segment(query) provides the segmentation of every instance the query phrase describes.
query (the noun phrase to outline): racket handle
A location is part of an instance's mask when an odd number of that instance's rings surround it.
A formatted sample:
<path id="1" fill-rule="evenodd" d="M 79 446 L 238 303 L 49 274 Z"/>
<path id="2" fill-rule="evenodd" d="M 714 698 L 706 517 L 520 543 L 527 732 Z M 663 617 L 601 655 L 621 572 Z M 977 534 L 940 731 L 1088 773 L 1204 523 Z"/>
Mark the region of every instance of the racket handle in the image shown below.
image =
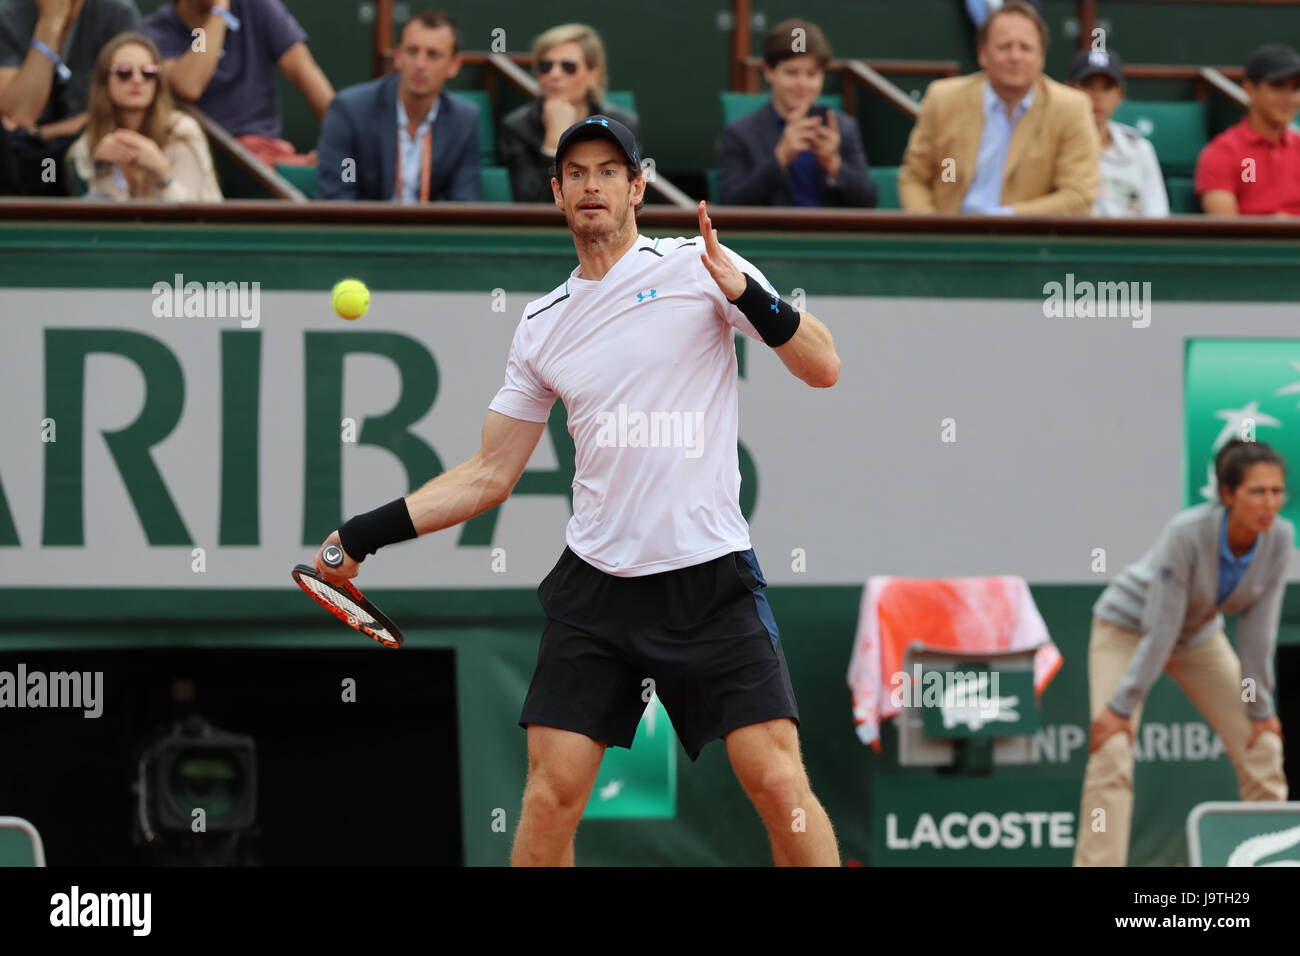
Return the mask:
<path id="1" fill-rule="evenodd" d="M 337 568 L 342 565 L 344 558 L 344 552 L 340 546 L 333 544 L 329 544 L 322 550 L 321 555 L 323 563 L 332 568 Z"/>

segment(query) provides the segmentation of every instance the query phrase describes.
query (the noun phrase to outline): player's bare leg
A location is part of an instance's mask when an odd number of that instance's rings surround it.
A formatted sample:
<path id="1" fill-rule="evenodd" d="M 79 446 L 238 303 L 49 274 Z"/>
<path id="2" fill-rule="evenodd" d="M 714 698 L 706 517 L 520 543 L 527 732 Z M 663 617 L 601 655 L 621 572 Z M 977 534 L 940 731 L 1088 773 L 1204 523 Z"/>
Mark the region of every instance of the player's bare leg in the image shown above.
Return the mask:
<path id="1" fill-rule="evenodd" d="M 800 756 L 796 725 L 790 718 L 781 718 L 739 728 L 726 735 L 725 741 L 730 759 L 739 781 L 765 823 L 772 845 L 774 865 L 840 866 L 840 857 L 831 822 L 812 791 Z"/>
<path id="2" fill-rule="evenodd" d="M 574 836 L 594 783 L 606 746 L 582 734 L 530 723 L 527 729 L 529 768 L 523 798 L 521 815 L 511 856 L 511 866 L 574 866 Z"/>

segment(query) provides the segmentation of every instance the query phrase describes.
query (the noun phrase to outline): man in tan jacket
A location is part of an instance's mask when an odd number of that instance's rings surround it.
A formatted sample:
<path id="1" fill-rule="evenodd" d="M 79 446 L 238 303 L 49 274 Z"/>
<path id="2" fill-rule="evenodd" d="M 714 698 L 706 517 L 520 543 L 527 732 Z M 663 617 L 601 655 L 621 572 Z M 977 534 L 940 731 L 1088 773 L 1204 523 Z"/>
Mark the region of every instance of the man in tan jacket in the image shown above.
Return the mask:
<path id="1" fill-rule="evenodd" d="M 1089 215 L 1098 189 L 1100 147 L 1088 97 L 1042 75 L 1048 32 L 1036 9 L 1021 0 L 1009 0 L 979 29 L 978 56 L 982 70 L 969 76 L 937 80 L 928 88 L 900 170 L 898 187 L 902 208 L 916 212 L 1041 215 Z"/>

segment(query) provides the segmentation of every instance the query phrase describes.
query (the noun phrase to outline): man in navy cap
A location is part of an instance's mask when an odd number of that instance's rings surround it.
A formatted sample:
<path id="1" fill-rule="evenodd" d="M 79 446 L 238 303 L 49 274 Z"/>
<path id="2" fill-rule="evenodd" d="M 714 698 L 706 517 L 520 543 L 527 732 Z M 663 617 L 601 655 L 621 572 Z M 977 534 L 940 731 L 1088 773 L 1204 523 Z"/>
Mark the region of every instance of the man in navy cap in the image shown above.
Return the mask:
<path id="1" fill-rule="evenodd" d="M 1214 215 L 1300 215 L 1300 136 L 1290 125 L 1300 110 L 1300 55 L 1284 44 L 1267 44 L 1254 50 L 1246 60 L 1244 88 L 1251 102 L 1245 118 L 1216 137 L 1202 151 L 1197 164 L 1195 188 L 1206 213 Z"/>
<path id="2" fill-rule="evenodd" d="M 1100 157 L 1100 185 L 1092 210 L 1094 216 L 1117 217 L 1163 217 L 1169 214 L 1168 200 L 1162 175 L 1154 148 L 1137 129 L 1112 121 L 1111 117 L 1124 96 L 1125 85 L 1120 58 L 1113 50 L 1083 50 L 1076 53 L 1070 65 L 1069 84 L 1089 95 L 1102 149 Z"/>

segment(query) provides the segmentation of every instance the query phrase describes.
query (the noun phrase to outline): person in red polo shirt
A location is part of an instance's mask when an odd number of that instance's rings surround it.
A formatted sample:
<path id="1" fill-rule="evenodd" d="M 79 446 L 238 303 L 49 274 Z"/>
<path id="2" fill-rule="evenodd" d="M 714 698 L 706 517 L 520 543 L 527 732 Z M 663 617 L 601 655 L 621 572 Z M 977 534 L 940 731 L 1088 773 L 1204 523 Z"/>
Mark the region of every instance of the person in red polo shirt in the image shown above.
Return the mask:
<path id="1" fill-rule="evenodd" d="M 1300 54 L 1283 44 L 1269 44 L 1254 50 L 1246 60 L 1244 88 L 1251 102 L 1245 118 L 1215 138 L 1200 152 L 1194 186 L 1207 215 L 1300 215 L 1300 134 L 1289 126 L 1300 110 Z"/>

